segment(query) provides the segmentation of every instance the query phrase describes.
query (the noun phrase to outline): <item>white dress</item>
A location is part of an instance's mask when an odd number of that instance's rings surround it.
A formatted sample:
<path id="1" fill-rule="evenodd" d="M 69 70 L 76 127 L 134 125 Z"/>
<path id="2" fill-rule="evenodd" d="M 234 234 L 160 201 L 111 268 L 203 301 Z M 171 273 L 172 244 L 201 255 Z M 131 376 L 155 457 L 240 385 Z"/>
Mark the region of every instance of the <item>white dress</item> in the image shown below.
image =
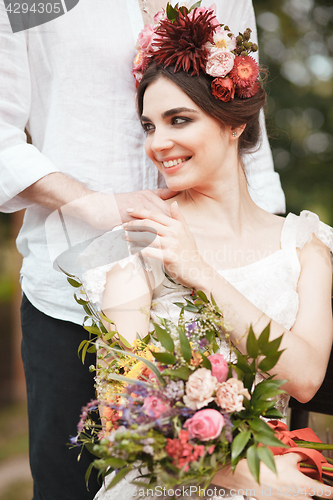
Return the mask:
<path id="1" fill-rule="evenodd" d="M 251 302 L 272 319 L 287 329 L 291 329 L 296 319 L 299 305 L 297 286 L 301 270 L 296 248 L 301 248 L 312 239 L 313 234 L 333 251 L 333 229 L 320 221 L 317 215 L 308 211 L 304 211 L 298 216 L 289 213 L 285 220 L 281 234 L 281 248 L 276 252 L 260 260 L 236 269 L 220 270 L 220 274 Z M 166 317 L 177 323 L 180 310 L 173 302 L 183 302 L 188 291 L 180 285 L 173 285 L 167 278 L 154 290 L 151 312 L 151 320 L 156 322 L 157 316 Z M 91 269 L 85 273 L 83 280 L 87 294 L 97 307 L 100 306 L 105 283 L 106 274 L 115 263 L 111 263 L 102 267 Z M 112 489 L 107 492 L 103 486 L 94 500 L 129 500 L 135 497 L 139 497 L 135 486 L 128 484 L 134 477 L 130 474 Z M 287 410 L 289 395 L 281 395 L 276 405 L 283 414 Z M 226 341 L 221 347 L 221 353 L 229 354 L 229 348 Z M 133 255 L 119 263 L 124 267 L 129 260 L 133 260 Z M 212 500 L 222 498 L 218 496 L 211 496 Z"/>

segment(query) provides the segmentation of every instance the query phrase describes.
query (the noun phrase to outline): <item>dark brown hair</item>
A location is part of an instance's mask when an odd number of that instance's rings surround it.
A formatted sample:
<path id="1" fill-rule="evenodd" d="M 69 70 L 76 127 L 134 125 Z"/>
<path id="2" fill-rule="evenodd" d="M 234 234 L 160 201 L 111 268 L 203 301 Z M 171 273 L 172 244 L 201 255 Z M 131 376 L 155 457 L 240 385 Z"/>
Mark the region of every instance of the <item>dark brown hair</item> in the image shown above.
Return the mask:
<path id="1" fill-rule="evenodd" d="M 224 102 L 214 97 L 211 90 L 212 77 L 202 72 L 197 76 L 189 76 L 185 71 L 179 71 L 175 73 L 173 65 L 165 68 L 152 63 L 145 72 L 141 81 L 138 87 L 137 96 L 137 108 L 140 117 L 143 111 L 143 99 L 147 87 L 161 77 L 168 78 L 189 96 L 192 101 L 206 113 L 219 121 L 222 126 L 227 125 L 232 127 L 236 127 L 246 124 L 245 128 L 239 139 L 239 153 L 241 154 L 252 152 L 258 147 L 260 137 L 259 114 L 261 108 L 265 105 L 266 99 L 266 93 L 261 84 L 257 93 L 252 97 L 245 99 L 241 99 L 236 96 L 232 101 Z"/>

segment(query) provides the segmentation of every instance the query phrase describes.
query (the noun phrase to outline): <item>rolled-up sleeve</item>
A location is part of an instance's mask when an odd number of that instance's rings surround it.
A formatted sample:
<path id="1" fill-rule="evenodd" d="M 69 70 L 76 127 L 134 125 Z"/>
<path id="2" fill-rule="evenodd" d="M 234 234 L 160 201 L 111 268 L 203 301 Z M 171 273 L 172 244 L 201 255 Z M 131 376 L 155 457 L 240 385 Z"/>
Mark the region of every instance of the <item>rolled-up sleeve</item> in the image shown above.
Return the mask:
<path id="1" fill-rule="evenodd" d="M 31 85 L 26 37 L 24 32 L 13 34 L 5 8 L 4 2 L 0 2 L 0 210 L 4 212 L 11 212 L 25 208 L 32 204 L 19 196 L 22 191 L 49 173 L 58 171 L 55 165 L 34 146 L 26 143 L 25 127 L 28 123 L 31 103 Z"/>

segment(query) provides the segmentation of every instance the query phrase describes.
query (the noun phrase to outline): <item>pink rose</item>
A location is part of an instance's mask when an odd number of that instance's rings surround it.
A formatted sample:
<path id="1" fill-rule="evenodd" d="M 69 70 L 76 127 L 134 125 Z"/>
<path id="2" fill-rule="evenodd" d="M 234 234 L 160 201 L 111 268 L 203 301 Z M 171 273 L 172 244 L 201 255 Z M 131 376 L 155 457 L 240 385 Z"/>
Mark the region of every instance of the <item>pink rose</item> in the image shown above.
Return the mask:
<path id="1" fill-rule="evenodd" d="M 206 441 L 217 438 L 220 434 L 224 425 L 224 419 L 222 415 L 217 410 L 211 409 L 205 409 L 199 411 L 195 413 L 193 417 L 185 421 L 184 426 L 188 429 L 191 438 L 196 438 L 203 441 Z"/>
<path id="2" fill-rule="evenodd" d="M 234 411 L 238 412 L 245 408 L 243 406 L 243 401 L 244 397 L 250 400 L 250 396 L 248 390 L 244 388 L 243 382 L 235 378 L 231 378 L 224 382 L 219 384 L 216 392 L 215 402 L 225 411 L 229 413 Z"/>
<path id="3" fill-rule="evenodd" d="M 200 368 L 191 374 L 186 384 L 186 388 L 185 390 L 186 394 L 183 398 L 186 405 L 193 410 L 196 410 L 208 405 L 214 399 L 213 394 L 217 386 L 217 379 L 213 376 L 211 371 L 205 368 Z"/>
<path id="4" fill-rule="evenodd" d="M 219 353 L 218 353 L 208 356 L 209 361 L 210 360 L 212 367 L 212 375 L 216 378 L 219 383 L 225 382 L 227 379 L 227 377 L 229 369 L 228 364 L 225 359 L 223 355 Z"/>
<path id="5" fill-rule="evenodd" d="M 154 28 L 153 26 L 147 24 L 139 34 L 138 39 L 138 43 L 139 47 L 143 52 L 147 52 L 150 50 L 152 41 L 154 40 L 155 33 Z"/>
<path id="6" fill-rule="evenodd" d="M 160 418 L 160 416 L 170 410 L 170 406 L 169 402 L 165 401 L 164 401 L 156 396 L 149 396 L 144 399 L 143 409 L 148 416 L 156 418 Z"/>
<path id="7" fill-rule="evenodd" d="M 232 69 L 234 65 L 234 61 L 235 57 L 231 52 L 220 49 L 212 49 L 208 57 L 206 65 L 206 73 L 214 77 L 225 77 Z"/>

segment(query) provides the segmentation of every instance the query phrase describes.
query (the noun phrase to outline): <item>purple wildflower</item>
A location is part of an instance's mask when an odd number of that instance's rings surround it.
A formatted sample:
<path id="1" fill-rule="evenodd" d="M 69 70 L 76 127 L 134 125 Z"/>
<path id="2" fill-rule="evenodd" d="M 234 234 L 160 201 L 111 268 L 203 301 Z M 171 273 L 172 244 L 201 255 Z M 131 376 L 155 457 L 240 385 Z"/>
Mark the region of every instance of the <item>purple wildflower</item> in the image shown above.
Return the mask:
<path id="1" fill-rule="evenodd" d="M 90 411 L 96 411 L 98 407 L 98 400 L 91 400 L 86 406 L 82 407 L 81 411 L 80 420 L 77 426 L 78 433 L 80 434 L 83 430 L 85 421 Z"/>
<path id="2" fill-rule="evenodd" d="M 147 387 L 143 385 L 138 385 L 135 384 L 127 386 L 126 391 L 128 394 L 132 394 L 133 393 L 143 398 L 147 396 L 148 392 L 148 391 Z"/>
<path id="3" fill-rule="evenodd" d="M 209 343 L 207 338 L 203 338 L 199 340 L 199 345 L 200 349 L 204 349 Z"/>
<path id="4" fill-rule="evenodd" d="M 193 334 L 197 330 L 198 326 L 197 322 L 194 321 L 186 325 L 186 329 L 187 335 Z"/>
<path id="5" fill-rule="evenodd" d="M 230 415 L 226 414 L 223 414 L 225 422 L 224 428 L 225 436 L 228 442 L 230 443 L 233 441 L 232 430 L 234 426 L 231 420 Z"/>
<path id="6" fill-rule="evenodd" d="M 74 436 L 76 437 L 70 437 L 70 443 L 73 445 L 80 446 L 80 444 L 78 444 L 78 436 Z"/>

